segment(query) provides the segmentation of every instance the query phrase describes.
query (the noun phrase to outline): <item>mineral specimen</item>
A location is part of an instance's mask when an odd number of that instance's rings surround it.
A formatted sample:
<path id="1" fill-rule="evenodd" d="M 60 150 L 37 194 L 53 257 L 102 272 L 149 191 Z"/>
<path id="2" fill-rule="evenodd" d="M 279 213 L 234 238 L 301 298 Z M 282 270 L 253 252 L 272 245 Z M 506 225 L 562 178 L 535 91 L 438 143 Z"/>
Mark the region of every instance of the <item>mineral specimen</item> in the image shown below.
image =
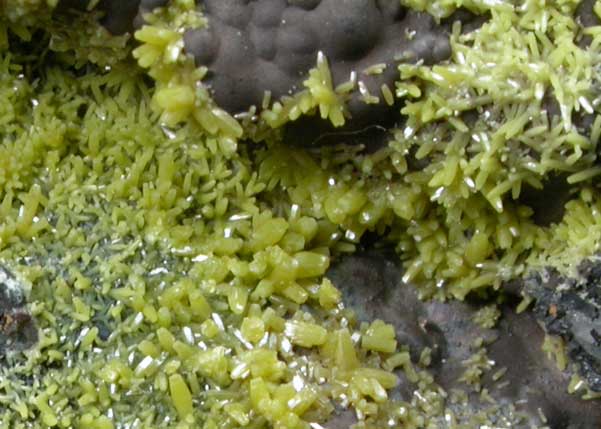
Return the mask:
<path id="1" fill-rule="evenodd" d="M 558 0 L 522 3 L 481 0 L 328 1 L 144 2 L 4 0 L 0 5 L 0 259 L 32 285 L 25 304 L 6 295 L 1 318 L 3 354 L 0 369 L 0 426 L 18 429 L 41 427 L 116 429 L 143 427 L 190 429 L 349 427 L 361 428 L 528 427 L 535 425 L 598 428 L 598 314 L 596 269 L 576 273 L 575 268 L 598 253 L 601 240 L 601 197 L 599 177 L 601 27 L 586 14 L 601 15 L 598 3 Z M 403 269 L 379 255 L 353 256 L 360 248 L 390 246 Z M 535 276 L 549 267 L 562 286 Z M 295 126 L 317 128 L 317 138 L 297 133 Z M 219 90 L 241 91 L 239 95 L 219 99 Z"/>

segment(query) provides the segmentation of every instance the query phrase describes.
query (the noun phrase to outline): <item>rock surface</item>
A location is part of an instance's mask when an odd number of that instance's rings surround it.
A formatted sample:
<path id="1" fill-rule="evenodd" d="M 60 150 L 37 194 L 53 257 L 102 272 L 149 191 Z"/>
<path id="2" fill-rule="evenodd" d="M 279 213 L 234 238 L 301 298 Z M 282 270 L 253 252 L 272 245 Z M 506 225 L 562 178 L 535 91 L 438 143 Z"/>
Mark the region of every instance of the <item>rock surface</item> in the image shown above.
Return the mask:
<path id="1" fill-rule="evenodd" d="M 594 259 L 583 261 L 579 269 L 580 278 L 567 278 L 558 274 L 553 270 L 549 270 L 543 273 L 533 275 L 525 282 L 525 292 L 536 299 L 534 313 L 549 334 L 561 337 L 566 344 L 568 356 L 577 365 L 579 374 L 587 383 L 591 390 L 601 392 L 601 262 Z"/>
<path id="2" fill-rule="evenodd" d="M 210 73 L 207 81 L 218 104 L 232 113 L 246 110 L 252 105 L 260 106 L 266 90 L 270 91 L 273 99 L 299 91 L 309 69 L 315 66 L 318 51 L 322 51 L 328 57 L 335 85 L 348 80 L 352 71 L 357 72 L 357 80 L 362 82 L 371 94 L 381 97 L 380 86 L 385 83 L 394 91 L 393 83 L 398 76 L 397 64 L 401 61 L 422 61 L 427 64 L 433 64 L 448 58 L 450 54 L 448 35 L 451 19 L 438 26 L 430 15 L 406 10 L 399 3 L 382 0 L 320 0 L 310 1 L 288 0 L 234 0 L 226 2 L 218 0 L 204 0 L 202 7 L 209 20 L 209 28 L 189 31 L 185 36 L 186 51 L 194 55 L 197 63 L 208 66 Z M 349 100 L 349 109 L 353 117 L 363 123 L 378 117 L 388 108 L 383 101 L 378 105 L 365 105 L 358 93 Z M 362 71 L 375 64 L 385 64 L 382 74 L 369 76 Z M 456 18 L 467 21 L 470 17 L 464 15 Z"/>
<path id="3" fill-rule="evenodd" d="M 601 420 L 601 408 L 598 400 L 586 401 L 566 392 L 571 374 L 557 370 L 557 365 L 541 350 L 544 334 L 533 312 L 516 314 L 511 304 L 501 305 L 502 317 L 493 329 L 485 329 L 471 321 L 480 304 L 468 302 L 423 302 L 418 299 L 414 288 L 401 282 L 402 272 L 396 262 L 397 257 L 380 252 L 369 252 L 346 257 L 330 269 L 328 275 L 344 294 L 345 300 L 357 313 L 360 320 L 382 319 L 395 327 L 399 343 L 409 345 L 414 360 L 425 346 L 433 348 L 433 361 L 430 370 L 436 382 L 446 390 L 462 389 L 467 392 L 473 411 L 479 411 L 484 405 L 478 394 L 474 394 L 467 385 L 459 380 L 465 368 L 461 363 L 473 355 L 472 345 L 475 339 L 482 338 L 486 346 L 488 358 L 494 362 L 493 368 L 482 375 L 482 385 L 499 404 L 515 407 L 515 412 L 526 414 L 527 418 L 524 428 L 531 424 L 543 426 L 538 409 L 546 416 L 548 427 L 555 429 L 597 429 Z M 406 400 L 411 396 L 414 388 L 409 382 L 403 382 L 400 394 Z M 501 368 L 506 368 L 505 374 L 496 382 L 492 375 Z"/>

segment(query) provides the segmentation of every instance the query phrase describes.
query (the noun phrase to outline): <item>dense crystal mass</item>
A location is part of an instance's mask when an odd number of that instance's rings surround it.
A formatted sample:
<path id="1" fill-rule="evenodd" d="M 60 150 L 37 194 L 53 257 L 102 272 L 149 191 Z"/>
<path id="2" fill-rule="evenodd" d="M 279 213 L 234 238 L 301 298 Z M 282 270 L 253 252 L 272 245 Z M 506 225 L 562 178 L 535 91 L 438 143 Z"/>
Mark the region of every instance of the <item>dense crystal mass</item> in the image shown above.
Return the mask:
<path id="1" fill-rule="evenodd" d="M 596 255 L 601 247 L 600 139 L 601 135 L 601 5 L 573 0 L 514 3 L 487 0 L 317 1 L 88 1 L 0 0 L 0 428 L 165 429 L 251 429 L 514 428 L 541 427 L 595 429 L 599 428 L 599 272 Z"/>

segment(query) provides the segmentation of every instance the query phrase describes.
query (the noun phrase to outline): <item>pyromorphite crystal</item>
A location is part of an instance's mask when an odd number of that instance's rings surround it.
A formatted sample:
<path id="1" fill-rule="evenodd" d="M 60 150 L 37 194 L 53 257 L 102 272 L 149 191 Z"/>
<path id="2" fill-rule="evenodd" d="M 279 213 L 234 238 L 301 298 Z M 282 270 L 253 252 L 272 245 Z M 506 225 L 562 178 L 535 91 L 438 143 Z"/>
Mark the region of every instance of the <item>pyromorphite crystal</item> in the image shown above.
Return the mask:
<path id="1" fill-rule="evenodd" d="M 255 343 L 259 341 L 264 335 L 265 331 L 265 326 L 264 321 L 257 317 L 249 317 L 244 319 L 241 325 L 241 331 L 246 340 Z"/>
<path id="2" fill-rule="evenodd" d="M 319 302 L 321 306 L 328 309 L 333 307 L 337 305 L 341 300 L 341 296 L 340 292 L 335 288 L 330 280 L 325 277 L 319 288 L 318 295 Z"/>
<path id="3" fill-rule="evenodd" d="M 172 403 L 181 418 L 184 419 L 193 412 L 193 405 L 191 393 L 184 379 L 180 374 L 174 374 L 169 377 L 169 389 Z"/>
<path id="4" fill-rule="evenodd" d="M 324 344 L 327 337 L 327 330 L 313 323 L 310 323 L 298 321 L 289 321 L 291 322 L 286 322 L 285 333 L 290 339 L 292 343 L 296 344 L 303 347 L 311 347 Z"/>
<path id="5" fill-rule="evenodd" d="M 346 329 L 340 329 L 329 336 L 326 342 L 323 346 L 322 352 L 324 355 L 332 360 L 336 367 L 342 371 L 347 372 L 354 369 L 359 366 L 359 362 L 349 331 Z"/>
<path id="6" fill-rule="evenodd" d="M 311 252 L 300 252 L 293 256 L 298 267 L 296 275 L 299 278 L 315 277 L 324 274 L 329 265 L 329 260 L 328 256 Z"/>
<path id="7" fill-rule="evenodd" d="M 375 320 L 369 327 L 363 335 L 361 344 L 364 349 L 389 353 L 393 353 L 397 347 L 397 343 L 393 326 L 387 324 L 380 320 Z"/>

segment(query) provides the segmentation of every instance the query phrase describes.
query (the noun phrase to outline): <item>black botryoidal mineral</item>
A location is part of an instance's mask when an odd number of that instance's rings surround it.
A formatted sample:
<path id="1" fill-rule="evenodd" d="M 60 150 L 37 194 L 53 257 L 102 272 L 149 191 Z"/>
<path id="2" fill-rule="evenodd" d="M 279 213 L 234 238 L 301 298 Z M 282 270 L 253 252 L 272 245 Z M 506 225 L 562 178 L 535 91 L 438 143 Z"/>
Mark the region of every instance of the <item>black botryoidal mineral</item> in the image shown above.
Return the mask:
<path id="1" fill-rule="evenodd" d="M 25 306 L 25 298 L 22 286 L 16 277 L 6 268 L 0 265 L 0 357 L 12 351 L 22 351 L 32 346 L 37 340 L 37 330 L 36 325 L 32 317 L 28 312 Z"/>
<path id="2" fill-rule="evenodd" d="M 304 2 L 280 0 L 233 1 L 205 0 L 202 7 L 212 24 L 206 29 L 188 31 L 185 38 L 186 50 L 194 55 L 198 63 L 208 66 L 211 74 L 207 80 L 219 105 L 233 113 L 246 110 L 252 105 L 260 106 L 265 91 L 269 89 L 274 99 L 298 91 L 310 68 L 315 65 L 318 51 L 322 51 L 329 60 L 334 82 L 340 83 L 349 79 L 351 71 L 359 71 L 378 63 L 388 64 L 382 75 L 375 78 L 359 75 L 372 93 L 379 93 L 378 81 L 391 84 L 398 75 L 394 58 L 403 56 L 415 60 L 422 59 L 427 63 L 433 63 L 449 57 L 450 51 L 447 34 L 435 25 L 433 19 L 424 14 L 408 13 L 398 3 L 369 0 L 327 0 Z M 353 111 L 353 99 L 349 105 Z M 361 102 L 356 108 L 363 107 Z"/>
<path id="3" fill-rule="evenodd" d="M 188 31 L 185 36 L 186 50 L 194 56 L 198 64 L 206 65 L 210 73 L 206 80 L 217 103 L 231 113 L 245 111 L 252 105 L 260 107 L 265 91 L 270 91 L 273 99 L 299 91 L 310 68 L 315 66 L 318 51 L 323 52 L 328 59 L 335 84 L 348 80 L 352 71 L 372 94 L 381 96 L 380 88 L 385 82 L 392 90 L 398 75 L 397 64 L 403 61 L 411 62 L 422 61 L 426 64 L 434 64 L 450 57 L 449 31 L 453 19 L 467 21 L 474 18 L 468 14 L 459 15 L 438 25 L 430 15 L 407 10 L 398 3 L 386 0 L 322 0 L 308 1 L 286 0 L 233 0 L 225 2 L 220 0 L 206 0 L 200 3 L 210 22 L 208 28 Z M 355 125 L 371 123 L 390 107 L 383 102 L 378 105 L 366 105 L 357 92 L 347 103 Z M 383 73 L 375 75 L 367 75 L 361 72 L 374 64 L 386 64 Z"/>
<path id="4" fill-rule="evenodd" d="M 206 28 L 188 30 L 184 35 L 185 51 L 194 57 L 197 64 L 207 66 L 209 72 L 205 80 L 217 104 L 232 114 L 246 111 L 252 106 L 261 107 L 265 91 L 270 91 L 272 101 L 301 90 L 310 69 L 315 66 L 318 52 L 323 52 L 329 61 L 334 84 L 346 82 L 353 72 L 363 91 L 355 90 L 346 101 L 350 119 L 342 129 L 336 129 L 330 124 L 315 117 L 304 117 L 292 125 L 286 141 L 306 144 L 331 135 L 350 144 L 360 144 L 361 140 L 378 140 L 376 126 L 389 128 L 395 126 L 399 117 L 400 101 L 388 106 L 380 90 L 385 83 L 394 92 L 394 83 L 398 78 L 398 63 L 421 61 L 429 65 L 449 59 L 451 52 L 449 37 L 452 24 L 457 21 L 462 22 L 464 31 L 475 29 L 486 19 L 461 10 L 439 23 L 427 13 L 417 12 L 402 6 L 398 1 L 378 0 L 200 0 L 196 2 L 210 22 Z M 131 32 L 144 23 L 143 14 L 168 4 L 168 0 L 101 0 L 95 8 L 103 13 L 101 22 L 113 35 Z M 75 9 L 85 11 L 88 0 L 60 0 L 59 10 Z M 367 104 L 363 98 L 365 90 L 379 98 L 380 102 Z M 363 72 L 372 65 L 383 65 L 382 74 L 370 74 Z"/>
<path id="5" fill-rule="evenodd" d="M 378 134 L 380 129 L 395 127 L 399 119 L 400 102 L 396 101 L 391 107 L 384 101 L 381 91 L 382 85 L 387 85 L 393 92 L 399 63 L 421 61 L 425 64 L 434 64 L 449 58 L 451 54 L 449 35 L 452 22 L 461 21 L 466 32 L 480 25 L 484 19 L 461 10 L 439 24 L 430 15 L 406 9 L 398 3 L 385 0 L 319 0 L 309 1 L 287 0 L 234 0 L 227 2 L 216 0 L 204 0 L 201 4 L 210 24 L 207 28 L 188 31 L 185 36 L 186 51 L 194 56 L 197 63 L 208 66 L 209 74 L 205 80 L 218 104 L 233 114 L 246 110 L 253 105 L 260 108 L 265 92 L 269 91 L 273 101 L 300 90 L 320 51 L 328 58 L 334 85 L 348 80 L 353 72 L 361 86 L 380 99 L 379 103 L 365 104 L 361 91 L 355 91 L 346 102 L 350 119 L 341 129 L 315 116 L 302 117 L 286 126 L 285 141 L 293 145 L 328 144 L 328 139 L 353 145 L 369 140 L 369 150 L 376 150 L 384 140 Z M 385 65 L 381 74 L 367 74 L 363 71 L 376 64 Z"/>
<path id="6" fill-rule="evenodd" d="M 404 8 L 399 2 L 386 0 L 202 0 L 197 3 L 209 20 L 209 27 L 187 31 L 184 38 L 186 52 L 193 55 L 198 65 L 208 66 L 209 74 L 205 80 L 218 104 L 232 114 L 245 111 L 252 105 L 261 106 L 265 92 L 270 91 L 273 100 L 300 90 L 309 70 L 315 66 L 318 51 L 323 52 L 328 59 L 335 84 L 349 80 L 352 71 L 370 93 L 380 97 L 381 103 L 366 104 L 357 90 L 347 102 L 354 130 L 364 128 L 366 124 L 379 123 L 393 111 L 398 115 L 398 106 L 389 106 L 382 100 L 381 87 L 384 83 L 393 91 L 398 74 L 397 65 L 401 62 L 422 62 L 432 64 L 448 59 L 451 53 L 449 38 L 452 22 L 461 21 L 467 29 L 477 26 L 482 20 L 462 10 L 438 24 L 432 16 Z M 143 24 L 143 14 L 167 4 L 168 0 L 134 0 L 126 1 L 102 0 L 96 8 L 105 14 L 100 22 L 115 35 L 130 32 Z M 58 9 L 85 9 L 88 0 L 62 0 Z M 369 75 L 362 72 L 375 64 L 385 65 L 381 74 Z"/>

